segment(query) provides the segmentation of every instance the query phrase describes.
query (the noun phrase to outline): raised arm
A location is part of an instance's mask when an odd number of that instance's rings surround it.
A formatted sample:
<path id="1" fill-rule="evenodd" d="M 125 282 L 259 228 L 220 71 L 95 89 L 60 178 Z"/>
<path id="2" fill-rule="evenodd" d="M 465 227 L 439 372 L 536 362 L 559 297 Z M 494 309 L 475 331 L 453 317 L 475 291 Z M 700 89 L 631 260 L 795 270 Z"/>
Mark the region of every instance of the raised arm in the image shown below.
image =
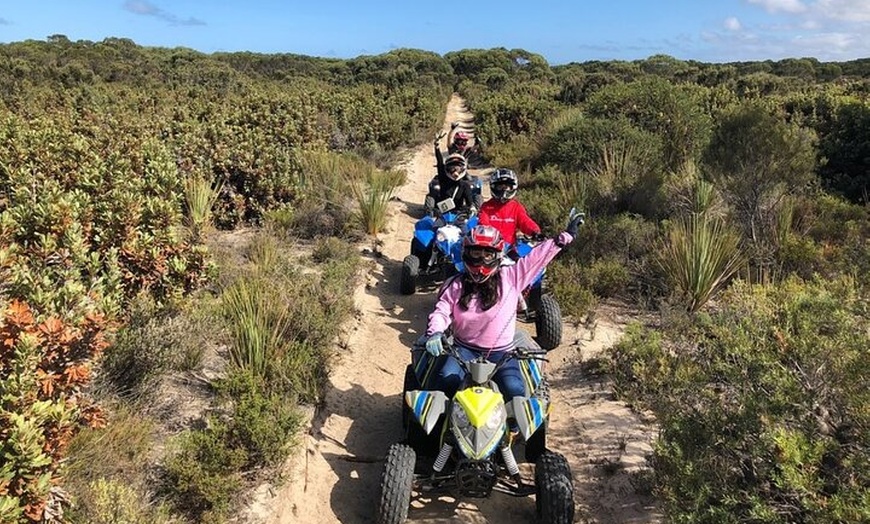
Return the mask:
<path id="1" fill-rule="evenodd" d="M 528 255 L 518 260 L 515 265 L 502 268 L 502 271 L 510 275 L 513 284 L 519 289 L 524 289 L 533 282 L 538 274 L 561 250 L 564 246 L 573 241 L 573 237 L 569 234 L 563 231 L 556 239 L 550 239 L 540 244 L 531 250 Z"/>

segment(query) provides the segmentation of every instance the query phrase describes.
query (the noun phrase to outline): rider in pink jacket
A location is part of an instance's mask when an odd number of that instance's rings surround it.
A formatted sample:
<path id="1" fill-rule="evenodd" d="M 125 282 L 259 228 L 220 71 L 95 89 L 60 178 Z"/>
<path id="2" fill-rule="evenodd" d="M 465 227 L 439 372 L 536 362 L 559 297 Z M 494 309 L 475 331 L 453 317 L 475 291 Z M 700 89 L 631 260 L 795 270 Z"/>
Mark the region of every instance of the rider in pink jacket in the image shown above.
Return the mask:
<path id="1" fill-rule="evenodd" d="M 442 338 L 445 331 L 451 327 L 457 351 L 462 359 L 471 360 L 482 354 L 490 361 L 499 362 L 506 351 L 512 349 L 516 332 L 516 305 L 522 290 L 528 286 L 542 269 L 576 236 L 579 225 L 583 219 L 581 215 L 571 219 L 567 228 L 555 238 L 542 243 L 513 265 L 501 266 L 504 249 L 504 241 L 497 229 L 491 226 L 477 225 L 463 239 L 462 258 L 467 270 L 451 281 L 442 289 L 434 310 L 429 316 L 426 349 L 433 357 L 443 353 Z M 524 394 L 523 380 L 516 359 L 501 367 L 494 378 L 506 400 Z M 452 358 L 445 358 L 435 375 L 436 387 L 453 396 L 464 376 L 461 368 Z"/>

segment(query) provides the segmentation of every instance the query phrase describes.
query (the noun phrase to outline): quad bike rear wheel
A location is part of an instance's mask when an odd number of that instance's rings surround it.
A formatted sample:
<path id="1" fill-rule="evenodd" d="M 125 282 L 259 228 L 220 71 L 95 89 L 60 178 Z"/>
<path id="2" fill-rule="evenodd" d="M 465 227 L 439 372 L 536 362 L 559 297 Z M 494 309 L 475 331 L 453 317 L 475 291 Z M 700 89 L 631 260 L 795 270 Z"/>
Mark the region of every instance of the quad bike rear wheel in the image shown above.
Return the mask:
<path id="1" fill-rule="evenodd" d="M 386 457 L 381 483 L 381 493 L 377 517 L 377 524 L 403 524 L 407 518 L 413 486 L 414 472 L 416 457 L 414 450 L 408 445 L 397 443 L 390 447 Z"/>
<path id="2" fill-rule="evenodd" d="M 541 297 L 539 305 L 535 314 L 535 319 L 537 335 L 536 338 L 538 343 L 544 350 L 548 351 L 553 349 L 561 343 L 562 335 L 562 318 L 560 309 L 558 303 L 552 295 L 546 294 Z"/>
<path id="3" fill-rule="evenodd" d="M 574 522 L 574 513 L 573 480 L 568 462 L 563 455 L 552 451 L 546 451 L 537 459 L 535 473 L 536 509 L 540 522 L 547 524 L 570 524 Z"/>
<path id="4" fill-rule="evenodd" d="M 420 261 L 418 257 L 412 254 L 405 257 L 403 261 L 400 285 L 400 292 L 405 295 L 415 294 L 417 285 L 417 279 L 419 272 Z"/>

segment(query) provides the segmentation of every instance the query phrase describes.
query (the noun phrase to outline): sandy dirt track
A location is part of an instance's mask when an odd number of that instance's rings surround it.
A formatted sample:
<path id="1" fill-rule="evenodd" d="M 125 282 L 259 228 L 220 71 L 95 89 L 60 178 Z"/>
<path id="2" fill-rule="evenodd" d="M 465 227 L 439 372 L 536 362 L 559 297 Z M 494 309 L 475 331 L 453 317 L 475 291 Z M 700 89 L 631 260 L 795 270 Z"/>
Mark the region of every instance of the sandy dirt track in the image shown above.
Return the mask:
<path id="1" fill-rule="evenodd" d="M 354 296 L 360 315 L 351 327 L 323 404 L 313 415 L 310 431 L 301 437 L 300 451 L 287 463 L 289 481 L 278 489 L 263 488 L 249 514 L 249 521 L 273 524 L 298 523 L 310 524 L 374 522 L 384 455 L 391 444 L 401 438 L 400 404 L 403 375 L 411 343 L 425 330 L 426 318 L 434 303 L 434 290 L 425 288 L 413 296 L 403 296 L 397 290 L 402 258 L 409 253 L 413 225 L 422 212 L 422 203 L 436 162 L 429 142 L 400 167 L 407 171 L 409 181 L 398 191 L 379 257 L 369 255 L 372 270 Z M 584 363 L 618 339 L 630 315 L 615 307 L 601 307 L 594 330 L 566 325 L 563 345 L 549 353 L 549 374 L 554 405 L 548 446 L 566 455 L 574 473 L 577 522 L 614 523 L 643 523 L 660 521 L 647 497 L 637 495 L 637 472 L 643 467 L 654 429 L 643 423 L 621 403 L 615 402 L 604 377 L 591 373 Z M 408 523 L 535 523 L 534 497 L 519 499 L 497 494 L 485 500 L 413 499 Z M 444 129 L 455 120 L 473 132 L 473 118 L 456 95 L 448 103 Z M 534 325 L 521 324 L 519 328 L 533 331 Z"/>

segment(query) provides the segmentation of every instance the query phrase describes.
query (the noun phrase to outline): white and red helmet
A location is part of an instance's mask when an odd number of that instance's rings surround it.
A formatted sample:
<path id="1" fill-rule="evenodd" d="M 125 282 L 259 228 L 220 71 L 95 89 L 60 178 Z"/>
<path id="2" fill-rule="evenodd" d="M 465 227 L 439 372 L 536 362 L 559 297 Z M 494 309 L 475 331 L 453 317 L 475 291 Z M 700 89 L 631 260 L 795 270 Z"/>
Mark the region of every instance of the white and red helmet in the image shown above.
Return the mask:
<path id="1" fill-rule="evenodd" d="M 464 177 L 467 172 L 467 160 L 462 154 L 454 153 L 455 154 L 448 155 L 444 162 L 445 169 L 449 178 L 454 180 L 458 180 Z"/>
<path id="2" fill-rule="evenodd" d="M 498 270 L 503 256 L 505 244 L 501 234 L 495 227 L 487 225 L 478 225 L 469 231 L 463 239 L 461 256 L 466 269 L 467 273 L 474 282 L 484 282 Z"/>

